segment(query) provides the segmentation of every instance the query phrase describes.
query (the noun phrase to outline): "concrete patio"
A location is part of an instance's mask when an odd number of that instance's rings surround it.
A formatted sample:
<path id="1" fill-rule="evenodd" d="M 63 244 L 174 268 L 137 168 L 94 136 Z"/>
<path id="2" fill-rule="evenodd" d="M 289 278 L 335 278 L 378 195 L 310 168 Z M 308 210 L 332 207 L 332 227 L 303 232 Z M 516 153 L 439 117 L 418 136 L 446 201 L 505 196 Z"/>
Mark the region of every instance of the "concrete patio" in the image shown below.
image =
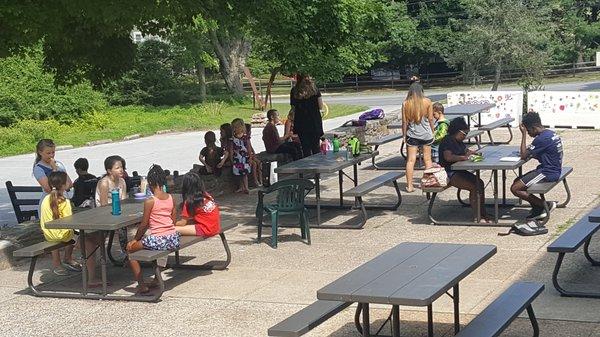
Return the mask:
<path id="1" fill-rule="evenodd" d="M 541 336 L 600 336 L 600 299 L 561 298 L 552 286 L 551 277 L 556 255 L 546 253 L 546 246 L 562 231 L 590 210 L 599 206 L 600 182 L 597 178 L 600 155 L 599 132 L 591 130 L 560 130 L 566 155 L 563 165 L 575 167 L 568 179 L 573 197 L 567 208 L 555 210 L 548 224 L 549 234 L 535 237 L 497 236 L 507 228 L 431 226 L 426 216 L 427 200 L 419 191 L 403 195 L 403 203 L 397 211 L 370 212 L 371 217 L 362 230 L 311 229 L 312 245 L 301 243 L 299 229 L 280 229 L 278 249 L 271 249 L 267 230 L 261 244 L 255 244 L 256 228 L 253 217 L 257 194 L 225 196 L 220 199 L 224 221 L 240 223 L 237 228 L 227 233 L 233 258 L 228 270 L 208 272 L 180 270 L 163 272 L 167 289 L 160 302 L 155 304 L 40 298 L 32 297 L 26 288 L 27 264 L 0 271 L 0 334 L 7 336 L 109 336 L 129 334 L 155 336 L 266 336 L 268 328 L 316 300 L 316 290 L 384 251 L 403 241 L 482 243 L 497 245 L 498 253 L 461 283 L 461 321 L 466 324 L 513 282 L 525 279 L 546 284 L 545 292 L 533 303 L 540 322 Z M 569 285 L 600 290 L 600 270 L 589 265 L 582 252 L 566 257 L 561 274 L 562 279 Z M 354 305 L 310 332 L 307 336 L 360 336 L 353 326 Z M 425 308 L 401 307 L 401 336 L 427 336 Z M 452 301 L 446 295 L 434 303 L 435 336 L 452 336 Z M 181 255 L 201 261 L 224 257 L 223 249 L 218 239 L 210 239 L 183 251 Z M 54 288 L 79 286 L 80 274 L 74 274 L 66 280 L 51 274 L 49 257 L 44 257 L 34 277 Z M 441 193 L 436 212 L 439 216 L 468 217 L 471 211 L 457 204 L 454 189 Z M 129 269 L 113 267 L 109 271 L 113 291 L 132 293 L 134 285 Z M 502 336 L 531 336 L 529 320 L 519 319 Z M 377 306 L 370 312 L 375 330 L 389 315 L 389 307 Z M 366 197 L 366 201 L 382 200 L 394 191 L 385 186 Z M 324 212 L 323 218 L 330 223 L 339 223 L 354 215 Z M 337 179 L 325 180 L 324 195 L 333 198 L 337 196 Z M 360 182 L 380 173 L 364 163 L 359 173 Z M 517 208 L 508 212 L 511 221 L 523 219 L 528 209 Z M 399 142 L 380 147 L 383 155 L 397 155 Z M 547 198 L 554 201 L 565 193 L 559 185 Z M 599 244 L 592 244 L 592 252 L 600 253 Z M 524 169 L 535 167 L 532 160 Z M 520 134 L 511 144 L 519 144 Z M 389 334 L 389 324 L 381 333 Z M 508 174 L 509 183 L 515 177 Z"/>

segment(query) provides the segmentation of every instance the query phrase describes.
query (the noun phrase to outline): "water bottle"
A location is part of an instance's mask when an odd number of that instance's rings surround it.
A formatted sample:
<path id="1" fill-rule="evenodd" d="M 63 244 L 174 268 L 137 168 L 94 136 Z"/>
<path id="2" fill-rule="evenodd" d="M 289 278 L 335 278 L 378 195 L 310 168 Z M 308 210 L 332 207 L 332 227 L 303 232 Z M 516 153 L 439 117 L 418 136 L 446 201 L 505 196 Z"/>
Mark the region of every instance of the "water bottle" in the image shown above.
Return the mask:
<path id="1" fill-rule="evenodd" d="M 333 152 L 339 152 L 340 146 L 340 142 L 338 137 L 336 136 L 338 135 L 334 135 L 332 143 L 333 145 Z"/>
<path id="2" fill-rule="evenodd" d="M 120 194 L 118 189 L 114 189 L 111 192 L 112 215 L 120 215 L 121 213 L 121 207 Z"/>

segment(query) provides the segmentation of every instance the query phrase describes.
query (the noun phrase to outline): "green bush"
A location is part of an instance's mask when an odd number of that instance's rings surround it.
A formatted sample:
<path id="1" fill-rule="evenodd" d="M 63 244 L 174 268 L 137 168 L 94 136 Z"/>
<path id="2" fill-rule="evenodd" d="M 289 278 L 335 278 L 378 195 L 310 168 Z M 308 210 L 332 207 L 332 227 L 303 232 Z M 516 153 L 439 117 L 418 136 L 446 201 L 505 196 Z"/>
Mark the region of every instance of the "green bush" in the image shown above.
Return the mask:
<path id="1" fill-rule="evenodd" d="M 65 123 L 71 123 L 86 113 L 106 107 L 106 102 L 101 93 L 94 90 L 89 82 L 85 82 L 71 86 L 54 86 L 54 73 L 43 70 L 43 53 L 38 47 L 20 55 L 0 59 L 0 126 L 10 126 L 20 120 L 44 120 L 53 119 Z"/>

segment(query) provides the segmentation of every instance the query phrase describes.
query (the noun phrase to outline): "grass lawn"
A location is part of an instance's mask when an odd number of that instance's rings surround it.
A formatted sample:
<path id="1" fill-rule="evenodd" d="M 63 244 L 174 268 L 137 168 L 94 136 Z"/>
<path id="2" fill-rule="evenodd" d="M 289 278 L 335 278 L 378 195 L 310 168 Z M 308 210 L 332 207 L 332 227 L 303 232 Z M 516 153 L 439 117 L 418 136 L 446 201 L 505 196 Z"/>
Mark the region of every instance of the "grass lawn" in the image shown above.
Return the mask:
<path id="1" fill-rule="evenodd" d="M 177 107 L 155 107 L 135 106 L 111 107 L 101 113 L 95 113 L 72 125 L 61 125 L 54 121 L 27 121 L 21 122 L 10 128 L 0 128 L 0 157 L 33 152 L 37 140 L 44 138 L 52 138 L 57 145 L 66 145 L 81 146 L 90 141 L 108 139 L 115 141 L 132 134 L 150 135 L 160 130 L 185 131 L 210 130 L 218 130 L 220 125 L 238 117 L 243 118 L 245 122 L 250 122 L 251 116 L 260 111 L 252 110 L 252 103 L 232 103 L 213 102 L 203 104 Z M 329 106 L 329 115 L 325 118 L 332 118 L 351 114 L 365 110 L 367 107 L 334 104 Z M 273 104 L 274 108 L 279 110 L 283 120 L 289 109 L 289 104 Z"/>

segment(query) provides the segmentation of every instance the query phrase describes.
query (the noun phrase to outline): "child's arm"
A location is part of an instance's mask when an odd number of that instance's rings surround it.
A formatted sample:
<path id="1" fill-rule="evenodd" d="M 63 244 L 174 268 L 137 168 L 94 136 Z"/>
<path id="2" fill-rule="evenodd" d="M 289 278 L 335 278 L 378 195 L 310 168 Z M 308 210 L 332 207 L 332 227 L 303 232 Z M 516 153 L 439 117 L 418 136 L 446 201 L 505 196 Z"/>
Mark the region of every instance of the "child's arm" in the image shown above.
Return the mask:
<path id="1" fill-rule="evenodd" d="M 173 222 L 173 224 L 175 224 L 177 220 L 177 214 L 175 201 L 171 194 L 171 198 L 173 202 L 173 206 L 171 214 L 171 218 Z"/>
<path id="2" fill-rule="evenodd" d="M 405 102 L 403 102 L 402 107 L 402 133 L 405 144 L 406 142 L 407 125 L 407 121 L 406 116 L 404 112 L 405 104 Z"/>
<path id="3" fill-rule="evenodd" d="M 229 157 L 229 151 L 225 150 L 224 151 L 223 156 L 220 162 L 219 162 L 217 166 L 218 168 L 222 168 Z"/>
<path id="4" fill-rule="evenodd" d="M 205 167 L 209 167 L 208 166 L 202 155 L 202 152 L 199 156 L 199 160 Z"/>
<path id="5" fill-rule="evenodd" d="M 98 206 L 104 206 L 108 205 L 108 192 L 109 194 L 108 187 L 108 183 L 107 179 L 102 179 L 99 184 L 99 197 L 100 205 Z"/>
<path id="6" fill-rule="evenodd" d="M 439 123 L 437 128 L 435 129 L 434 138 L 434 142 L 437 143 L 441 141 L 447 134 L 448 128 L 448 124 L 446 123 Z"/>
<path id="7" fill-rule="evenodd" d="M 435 132 L 434 119 L 435 121 L 435 119 L 433 115 L 433 105 L 430 100 L 427 114 L 431 130 L 433 131 L 431 132 Z"/>

